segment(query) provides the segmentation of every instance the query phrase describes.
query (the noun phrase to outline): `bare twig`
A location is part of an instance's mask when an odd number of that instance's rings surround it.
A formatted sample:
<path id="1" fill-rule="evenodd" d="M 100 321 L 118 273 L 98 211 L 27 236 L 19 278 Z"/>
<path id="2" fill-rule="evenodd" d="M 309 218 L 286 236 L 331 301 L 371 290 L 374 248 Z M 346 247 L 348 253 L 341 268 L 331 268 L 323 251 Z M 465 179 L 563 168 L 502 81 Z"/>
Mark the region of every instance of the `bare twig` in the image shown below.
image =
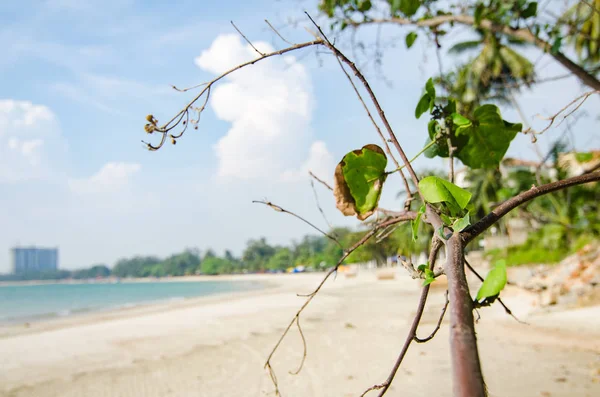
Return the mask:
<path id="1" fill-rule="evenodd" d="M 333 188 L 326 182 L 318 177 L 311 171 L 309 171 L 309 175 L 317 181 L 321 183 L 323 185 L 328 189 L 331 191 L 333 191 Z"/>
<path id="2" fill-rule="evenodd" d="M 262 57 L 266 56 L 265 55 L 265 54 L 258 50 L 252 43 L 241 31 L 234 23 L 233 21 L 230 21 L 231 24 L 235 29 L 250 46 Z"/>
<path id="3" fill-rule="evenodd" d="M 417 308 L 412 324 L 403 346 L 395 363 L 390 372 L 385 382 L 373 386 L 366 390 L 361 396 L 365 396 L 369 392 L 375 390 L 381 390 L 377 397 L 383 396 L 387 391 L 393 380 L 416 334 L 425 306 L 430 287 L 430 285 L 425 285 L 422 290 Z M 432 240 L 432 244 L 429 257 L 430 266 L 430 270 L 433 270 L 437 257 L 438 252 L 442 245 L 442 243 L 436 236 Z"/>
<path id="4" fill-rule="evenodd" d="M 270 207 L 278 212 L 286 213 L 293 216 L 307 224 L 317 231 L 323 235 L 336 243 L 340 248 L 344 248 L 337 238 L 325 232 L 306 219 L 296 214 L 268 201 L 253 200 L 252 203 L 258 203 L 263 204 Z"/>
<path id="5" fill-rule="evenodd" d="M 315 198 L 315 202 L 317 206 L 317 207 L 321 214 L 325 222 L 329 228 L 329 230 L 333 230 L 332 226 L 328 220 L 320 204 L 317 192 L 314 185 L 314 182 L 311 178 L 310 182 L 313 193 Z"/>
<path id="6" fill-rule="evenodd" d="M 447 23 L 455 23 L 470 26 L 477 26 L 478 29 L 484 29 L 493 32 L 516 38 L 535 45 L 542 50 L 547 53 L 581 80 L 582 82 L 595 90 L 600 90 L 600 81 L 592 74 L 588 72 L 582 67 L 571 60 L 559 51 L 551 51 L 552 45 L 548 42 L 543 40 L 527 28 L 513 28 L 507 25 L 499 24 L 487 19 L 483 19 L 476 23 L 474 16 L 470 15 L 439 15 L 431 18 L 415 20 L 402 18 L 391 18 L 381 19 L 375 18 L 362 21 L 346 20 L 347 24 L 357 27 L 368 24 L 378 24 L 389 23 L 399 25 L 409 25 L 427 28 L 434 28 Z"/>
<path id="7" fill-rule="evenodd" d="M 369 84 L 364 76 L 352 61 L 350 60 L 329 41 L 321 28 L 307 12 L 304 12 L 318 30 L 323 40 L 323 44 L 328 48 L 344 63 L 348 66 L 363 85 L 377 111 L 392 142 L 399 154 L 412 179 L 420 194 L 421 194 L 418 188 L 419 179 L 403 149 L 399 143 L 397 138 L 379 102 Z M 410 192 L 409 188 L 406 192 Z"/>
<path id="8" fill-rule="evenodd" d="M 557 125 L 557 126 L 561 124 L 564 120 L 570 116 L 580 108 L 590 96 L 600 93 L 600 90 L 593 90 L 585 93 L 576 98 L 568 104 L 553 115 L 544 119 L 549 121 L 549 124 L 545 128 L 540 131 L 534 131 L 530 128 L 524 131 L 524 133 L 531 132 L 535 134 L 541 134 L 545 132 L 552 127 L 558 117 L 562 115 L 562 119 Z M 572 110 L 567 113 L 563 115 L 569 108 L 576 104 L 577 104 Z"/>
<path id="9" fill-rule="evenodd" d="M 344 251 L 344 253 L 340 258 L 334 267 L 329 270 L 316 288 L 310 294 L 304 295 L 300 295 L 308 298 L 296 313 L 280 337 L 271 351 L 265 363 L 264 367 L 268 370 L 272 380 L 276 389 L 275 392 L 278 397 L 280 394 L 278 384 L 271 365 L 271 359 L 288 333 L 291 328 L 296 322 L 303 311 L 318 293 L 332 274 L 336 273 L 338 268 L 351 253 L 364 244 L 381 229 L 390 225 L 415 218 L 417 214 L 413 213 L 408 213 L 403 216 L 396 217 L 377 224 L 373 228 L 363 235 L 363 237 L 348 249 Z M 277 211 L 284 212 L 277 209 Z"/>
<path id="10" fill-rule="evenodd" d="M 304 334 L 300 325 L 300 317 L 296 317 L 296 324 L 303 343 L 303 354 L 301 362 L 297 370 L 295 371 L 290 371 L 289 373 L 293 375 L 298 375 L 303 367 L 305 360 L 307 356 L 307 345 L 306 340 Z"/>
<path id="11" fill-rule="evenodd" d="M 418 343 L 423 343 L 427 342 L 433 338 L 437 332 L 441 327 L 441 324 L 445 315 L 449 302 L 448 294 L 448 290 L 446 290 L 445 297 L 445 303 L 442 309 L 442 311 L 438 320 L 437 324 L 435 328 L 430 335 L 425 338 L 422 339 L 415 335 L 414 337 L 414 341 Z"/>
<path id="12" fill-rule="evenodd" d="M 208 82 L 201 84 L 204 88 L 181 110 L 166 123 L 159 127 L 155 124 L 147 124 L 146 132 L 151 133 L 157 132 L 162 134 L 160 142 L 156 145 L 144 142 L 149 150 L 155 151 L 161 148 L 165 142 L 168 131 L 178 125 L 181 121 L 185 113 L 190 110 L 197 101 L 204 95 L 210 92 L 212 86 L 227 76 L 236 71 L 261 61 L 268 58 L 281 55 L 301 49 L 313 46 L 325 45 L 323 39 L 317 39 L 312 41 L 296 44 L 287 48 L 264 54 L 264 55 L 236 66 L 230 69 Z M 198 110 L 202 111 L 204 106 Z"/>
<path id="13" fill-rule="evenodd" d="M 512 312 L 504 303 L 499 296 L 496 299 L 502 306 L 507 314 L 509 315 L 519 323 L 528 325 L 529 324 L 517 318 Z M 469 263 L 465 257 L 464 262 L 465 264 L 474 275 L 483 283 L 484 279 Z"/>
<path id="14" fill-rule="evenodd" d="M 265 22 L 280 39 L 286 43 L 293 46 L 294 44 L 287 40 L 280 34 L 278 30 L 274 28 L 272 24 L 266 19 L 265 18 Z"/>

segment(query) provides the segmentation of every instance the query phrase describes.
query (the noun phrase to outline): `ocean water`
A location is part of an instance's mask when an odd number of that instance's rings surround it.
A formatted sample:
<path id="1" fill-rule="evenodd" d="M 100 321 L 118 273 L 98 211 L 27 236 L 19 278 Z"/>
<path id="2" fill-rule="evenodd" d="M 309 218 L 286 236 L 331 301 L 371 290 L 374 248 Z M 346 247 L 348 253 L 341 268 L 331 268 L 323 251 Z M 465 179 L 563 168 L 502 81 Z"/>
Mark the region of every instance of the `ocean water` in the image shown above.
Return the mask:
<path id="1" fill-rule="evenodd" d="M 0 323 L 15 323 L 57 317 L 73 315 L 80 313 L 131 307 L 150 303 L 171 301 L 230 292 L 254 290 L 264 288 L 263 284 L 257 281 L 200 281 L 198 282 L 152 282 L 130 283 L 125 282 L 113 284 L 100 283 L 82 284 L 61 284 L 5 286 L 0 286 Z"/>

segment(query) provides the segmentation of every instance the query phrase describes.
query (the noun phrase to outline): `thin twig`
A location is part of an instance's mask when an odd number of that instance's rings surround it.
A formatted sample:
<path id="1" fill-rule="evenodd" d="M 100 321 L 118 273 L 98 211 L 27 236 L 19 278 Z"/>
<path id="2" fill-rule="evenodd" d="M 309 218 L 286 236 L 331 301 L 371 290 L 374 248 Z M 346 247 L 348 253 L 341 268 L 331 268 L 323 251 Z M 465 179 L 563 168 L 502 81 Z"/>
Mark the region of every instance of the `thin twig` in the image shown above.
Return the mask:
<path id="1" fill-rule="evenodd" d="M 336 273 L 339 267 L 350 254 L 365 243 L 381 228 L 406 220 L 402 217 L 398 217 L 378 224 L 369 231 L 358 241 L 354 245 L 344 252 L 334 267 L 329 270 L 319 284 L 312 293 L 305 295 L 308 298 L 296 313 L 283 332 L 270 353 L 265 363 L 264 368 L 268 370 L 272 380 L 276 389 L 275 392 L 278 397 L 280 394 L 277 381 L 271 365 L 271 360 L 273 356 L 293 325 L 295 324 L 300 315 L 312 300 L 315 297 L 332 274 Z"/>
<path id="2" fill-rule="evenodd" d="M 303 343 L 303 356 L 300 364 L 297 370 L 295 371 L 290 371 L 289 373 L 293 375 L 298 375 L 303 367 L 305 360 L 307 356 L 307 345 L 306 340 L 304 334 L 300 325 L 300 319 L 298 316 L 296 319 L 296 324 Z"/>
<path id="3" fill-rule="evenodd" d="M 309 221 L 293 212 L 287 210 L 279 206 L 268 201 L 253 200 L 252 203 L 259 203 L 268 206 L 276 211 L 289 214 L 293 216 L 307 224 L 317 231 L 333 241 L 341 248 L 343 249 L 343 246 L 337 238 L 325 232 L 319 228 Z"/>
<path id="4" fill-rule="evenodd" d="M 328 189 L 331 191 L 333 191 L 333 188 L 326 182 L 318 177 L 311 171 L 309 171 L 309 175 L 316 180 L 326 187 Z"/>
<path id="5" fill-rule="evenodd" d="M 506 313 L 515 319 L 518 323 L 529 325 L 529 324 L 517 318 L 512 312 L 504 303 L 500 297 L 495 298 L 503 307 Z M 484 279 L 469 263 L 465 257 L 464 262 L 468 269 L 483 283 Z"/>
<path id="6" fill-rule="evenodd" d="M 234 23 L 233 21 L 230 21 L 231 24 L 235 29 L 250 46 L 262 57 L 266 56 L 265 55 L 265 54 L 258 50 L 252 43 L 241 31 Z"/>
<path id="7" fill-rule="evenodd" d="M 327 47 L 343 62 L 348 65 L 355 75 L 361 82 L 368 93 L 373 104 L 377 110 L 391 140 L 403 161 L 420 195 L 422 195 L 418 187 L 419 179 L 398 140 L 379 102 L 369 84 L 364 76 L 352 61 L 350 60 L 329 41 L 321 28 L 305 10 L 305 13 L 318 30 L 324 42 L 322 43 Z M 406 192 L 410 192 L 409 188 Z"/>
<path id="8" fill-rule="evenodd" d="M 399 163 L 393 155 L 386 139 L 377 123 L 374 119 L 370 111 L 352 78 L 346 70 L 339 57 L 335 57 L 342 71 L 348 80 L 352 87 L 355 93 L 366 112 L 371 122 L 375 128 L 383 143 L 387 153 L 395 164 L 397 171 L 398 169 L 402 178 L 408 195 L 407 200 L 408 203 L 413 200 L 408 182 L 405 176 L 402 171 Z"/>
<path id="9" fill-rule="evenodd" d="M 265 20 L 266 23 L 281 40 L 290 45 L 294 45 L 294 44 L 287 40 L 280 34 L 278 30 L 274 28 L 272 24 L 266 19 Z"/>
<path id="10" fill-rule="evenodd" d="M 163 145 L 166 140 L 167 131 L 171 129 L 178 124 L 185 112 L 189 110 L 213 85 L 229 75 L 241 69 L 271 57 L 278 56 L 301 49 L 313 46 L 325 45 L 323 39 L 317 39 L 312 41 L 297 44 L 284 49 L 278 50 L 270 53 L 266 53 L 262 56 L 238 65 L 226 71 L 209 82 L 203 83 L 204 87 L 196 96 L 166 123 L 160 127 L 156 126 L 150 126 L 152 127 L 150 132 L 157 132 L 162 134 L 159 144 L 155 145 L 144 142 L 149 150 L 154 151 L 159 150 Z"/>
<path id="11" fill-rule="evenodd" d="M 568 104 L 553 115 L 549 117 L 543 118 L 538 115 L 539 117 L 550 122 L 543 130 L 539 131 L 533 131 L 530 127 L 530 129 L 524 131 L 524 133 L 530 132 L 536 134 L 541 134 L 545 132 L 552 127 L 558 117 L 573 105 L 579 101 L 579 103 L 569 112 L 563 115 L 561 120 L 557 125 L 559 125 L 567 118 L 579 109 L 585 102 L 589 97 L 595 94 L 599 94 L 600 91 L 594 90 L 585 93 L 576 98 Z"/>
<path id="12" fill-rule="evenodd" d="M 422 289 L 417 308 L 412 324 L 404 344 L 395 363 L 390 372 L 385 382 L 371 387 L 364 392 L 361 396 L 365 396 L 369 392 L 375 390 L 382 390 L 377 397 L 381 397 L 386 393 L 394 378 L 406 354 L 411 343 L 416 335 L 417 329 L 421 319 L 425 306 L 430 287 L 429 283 Z M 432 241 L 429 258 L 430 264 L 430 270 L 433 270 L 437 257 L 438 252 L 442 245 L 442 243 L 435 235 Z"/>
<path id="13" fill-rule="evenodd" d="M 446 290 L 445 295 L 445 303 L 442 309 L 442 311 L 438 320 L 436 327 L 428 337 L 422 339 L 420 338 L 416 335 L 414 337 L 415 342 L 419 343 L 423 343 L 427 342 L 432 339 L 440 328 L 448 306 L 449 304 L 448 290 Z"/>
<path id="14" fill-rule="evenodd" d="M 331 224 L 328 220 L 320 204 L 317 192 L 314 185 L 314 182 L 311 178 L 310 182 L 313 193 L 315 198 L 315 202 L 317 206 L 317 207 L 321 214 L 324 220 L 328 226 L 329 230 L 333 230 L 333 226 Z"/>

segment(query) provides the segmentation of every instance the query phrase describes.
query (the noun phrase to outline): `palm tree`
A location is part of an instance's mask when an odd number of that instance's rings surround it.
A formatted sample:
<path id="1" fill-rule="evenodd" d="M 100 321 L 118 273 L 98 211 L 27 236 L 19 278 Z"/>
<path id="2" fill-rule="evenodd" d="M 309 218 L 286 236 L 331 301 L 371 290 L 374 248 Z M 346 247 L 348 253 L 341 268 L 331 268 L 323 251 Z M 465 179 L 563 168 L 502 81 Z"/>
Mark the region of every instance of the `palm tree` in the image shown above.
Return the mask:
<path id="1" fill-rule="evenodd" d="M 578 56 L 583 64 L 590 66 L 597 66 L 600 62 L 600 0 L 590 0 L 586 2 L 580 1 L 568 10 L 560 19 L 567 27 L 569 31 L 568 40 L 569 44 L 573 45 Z"/>
<path id="2" fill-rule="evenodd" d="M 458 111 L 468 116 L 483 100 L 493 100 L 497 102 L 508 102 L 509 91 L 521 84 L 529 85 L 534 80 L 534 66 L 529 60 L 508 46 L 523 46 L 524 42 L 512 39 L 501 39 L 493 32 L 478 30 L 480 39 L 458 43 L 449 49 L 449 53 L 462 54 L 468 51 L 478 50 L 479 54 L 454 72 L 446 76 L 447 80 L 446 89 L 449 95 L 458 99 Z"/>

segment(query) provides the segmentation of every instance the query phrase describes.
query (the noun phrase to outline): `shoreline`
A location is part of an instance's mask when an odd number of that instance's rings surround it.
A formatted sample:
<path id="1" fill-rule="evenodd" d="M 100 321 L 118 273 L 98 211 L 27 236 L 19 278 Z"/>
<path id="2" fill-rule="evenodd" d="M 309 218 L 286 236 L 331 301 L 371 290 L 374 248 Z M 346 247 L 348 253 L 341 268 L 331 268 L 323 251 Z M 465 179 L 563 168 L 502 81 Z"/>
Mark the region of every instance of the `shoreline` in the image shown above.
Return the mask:
<path id="1" fill-rule="evenodd" d="M 181 297 L 138 302 L 130 304 L 126 303 L 122 305 L 105 307 L 73 312 L 67 315 L 43 316 L 24 317 L 13 321 L 0 321 L 0 339 L 16 335 L 23 335 L 104 321 L 108 321 L 128 316 L 148 315 L 159 312 L 191 307 L 199 305 L 263 295 L 268 290 L 275 290 L 283 285 L 283 280 L 275 277 L 298 277 L 298 274 L 290 275 L 282 274 L 280 275 L 235 275 L 213 276 L 187 276 L 177 277 L 181 280 L 172 280 L 167 282 L 178 282 L 232 281 L 230 282 L 247 281 L 257 282 L 261 284 L 261 288 L 251 289 L 243 289 L 235 291 L 227 291 L 189 297 Z M 141 279 L 145 281 L 131 281 L 131 283 L 144 282 L 152 282 Z M 87 283 L 75 283 L 79 285 Z"/>
<path id="2" fill-rule="evenodd" d="M 298 297 L 296 293 L 310 293 L 325 275 L 309 273 L 300 275 L 255 275 L 273 286 L 259 290 L 214 295 L 142 308 L 124 309 L 104 315 L 79 316 L 64 322 L 42 322 L 8 335 L 0 336 L 0 397 L 78 397 L 129 396 L 162 397 L 262 396 L 273 391 L 273 386 L 262 366 L 283 331 L 306 298 Z M 378 280 L 374 272 L 363 271 L 351 278 L 341 275 L 328 281 L 302 315 L 302 329 L 308 351 L 302 372 L 295 377 L 287 372 L 297 369 L 303 355 L 302 339 L 294 326 L 272 360 L 284 396 L 355 396 L 386 378 L 409 329 L 420 292 L 420 284 L 398 269 L 391 280 Z M 509 287 L 504 299 L 516 315 L 530 325 L 517 323 L 498 305 L 480 310 L 481 319 L 476 325 L 483 368 L 490 395 L 567 397 L 572 395 L 591 396 L 600 395 L 600 330 L 598 326 L 600 306 L 563 312 L 544 313 L 531 310 L 532 295 Z M 389 397 L 452 396 L 450 361 L 448 348 L 449 326 L 446 318 L 435 338 L 428 343 L 412 345 L 389 392 Z M 444 300 L 444 284 L 434 285 L 419 330 L 419 336 L 427 335 L 436 325 Z M 436 374 L 436 382 L 431 382 L 431 374 Z"/>
<path id="3" fill-rule="evenodd" d="M 195 275 L 185 276 L 157 277 L 121 278 L 112 277 L 97 279 L 78 279 L 48 280 L 1 281 L 0 282 L 0 287 L 13 286 L 59 285 L 103 284 L 116 284 L 162 282 L 191 282 L 214 281 L 240 281 L 246 278 L 252 278 L 257 277 L 285 275 L 286 273 L 273 274 L 261 273 L 253 273 L 251 274 L 235 274 L 213 275 Z"/>

